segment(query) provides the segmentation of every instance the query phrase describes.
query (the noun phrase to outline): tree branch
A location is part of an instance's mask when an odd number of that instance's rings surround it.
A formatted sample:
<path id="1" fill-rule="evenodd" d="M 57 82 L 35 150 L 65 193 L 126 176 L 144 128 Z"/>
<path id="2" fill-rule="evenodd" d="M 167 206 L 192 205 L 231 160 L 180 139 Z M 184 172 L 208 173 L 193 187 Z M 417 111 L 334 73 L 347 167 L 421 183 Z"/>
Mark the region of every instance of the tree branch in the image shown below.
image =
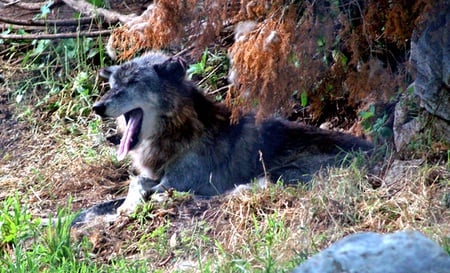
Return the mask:
<path id="1" fill-rule="evenodd" d="M 107 36 L 111 34 L 111 30 L 102 30 L 100 31 L 78 32 L 67 33 L 49 34 L 27 34 L 23 35 L 19 34 L 0 34 L 0 39 L 11 40 L 31 40 L 54 39 L 63 39 L 81 37 L 95 37 L 103 35 Z"/>
<path id="2" fill-rule="evenodd" d="M 65 4 L 77 11 L 83 14 L 90 16 L 100 16 L 104 18 L 106 22 L 111 23 L 115 23 L 120 22 L 124 24 L 137 16 L 134 14 L 128 15 L 124 15 L 116 12 L 101 8 L 98 8 L 91 4 L 83 0 L 62 0 Z"/>
<path id="3" fill-rule="evenodd" d="M 46 4 L 46 2 L 40 2 L 34 3 L 22 2 L 18 0 L 14 1 L 9 1 L 1 0 L 0 7 L 5 6 L 10 6 L 14 5 L 24 9 L 31 10 L 39 10 L 42 6 Z M 5 4 L 2 4 L 3 3 Z"/>
<path id="4" fill-rule="evenodd" d="M 0 22 L 2 22 L 16 25 L 27 26 L 44 26 L 48 25 L 63 26 L 71 26 L 81 24 L 89 24 L 94 20 L 97 18 L 93 17 L 86 17 L 77 19 L 73 19 L 51 20 L 22 20 L 9 18 L 0 16 Z"/>

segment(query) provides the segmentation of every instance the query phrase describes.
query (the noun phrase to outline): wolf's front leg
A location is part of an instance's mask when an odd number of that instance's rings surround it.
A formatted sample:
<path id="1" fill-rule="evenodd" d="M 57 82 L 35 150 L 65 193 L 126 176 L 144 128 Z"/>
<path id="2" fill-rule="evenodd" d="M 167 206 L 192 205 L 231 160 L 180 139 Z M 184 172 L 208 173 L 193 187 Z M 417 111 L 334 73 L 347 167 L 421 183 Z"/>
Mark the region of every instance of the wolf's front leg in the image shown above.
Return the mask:
<path id="1" fill-rule="evenodd" d="M 149 178 L 141 176 L 138 176 L 131 179 L 127 196 L 124 202 L 117 210 L 118 213 L 128 215 L 132 213 L 136 208 L 139 204 L 143 203 L 148 196 L 154 191 L 152 188 L 159 183 L 158 182 Z"/>

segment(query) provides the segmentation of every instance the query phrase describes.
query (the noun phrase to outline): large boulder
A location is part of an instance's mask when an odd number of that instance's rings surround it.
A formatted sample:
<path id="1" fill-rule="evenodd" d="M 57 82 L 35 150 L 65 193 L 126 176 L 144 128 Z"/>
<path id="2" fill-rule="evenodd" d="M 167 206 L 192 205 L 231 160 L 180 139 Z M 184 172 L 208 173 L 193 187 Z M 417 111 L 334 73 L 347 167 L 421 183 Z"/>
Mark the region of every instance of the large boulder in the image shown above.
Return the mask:
<path id="1" fill-rule="evenodd" d="M 425 26 L 424 30 L 416 29 L 411 42 L 411 51 L 410 60 L 416 75 L 414 93 L 421 98 L 421 104 L 428 112 L 450 122 L 450 31 L 450 5 L 445 1 L 429 14 L 427 19 L 424 24 Z"/>
<path id="2" fill-rule="evenodd" d="M 450 273 L 450 257 L 438 244 L 416 231 L 402 231 L 390 234 L 379 234 L 371 232 L 360 233 L 348 236 L 334 244 L 325 250 L 317 254 L 305 262 L 292 272 L 295 273 L 393 273 Z"/>
<path id="3" fill-rule="evenodd" d="M 427 130 L 431 130 L 431 135 L 433 139 L 439 142 L 443 141 L 448 143 L 450 139 L 450 30 L 450 5 L 446 0 L 438 5 L 427 14 L 426 19 L 420 26 L 415 29 L 411 41 L 410 63 L 411 63 L 412 74 L 415 75 L 415 79 L 406 92 L 397 104 L 395 109 L 394 128 L 394 139 L 396 150 L 399 152 L 405 151 L 410 143 L 415 139 L 420 139 L 422 133 L 428 134 Z M 420 109 L 421 106 L 425 110 Z"/>

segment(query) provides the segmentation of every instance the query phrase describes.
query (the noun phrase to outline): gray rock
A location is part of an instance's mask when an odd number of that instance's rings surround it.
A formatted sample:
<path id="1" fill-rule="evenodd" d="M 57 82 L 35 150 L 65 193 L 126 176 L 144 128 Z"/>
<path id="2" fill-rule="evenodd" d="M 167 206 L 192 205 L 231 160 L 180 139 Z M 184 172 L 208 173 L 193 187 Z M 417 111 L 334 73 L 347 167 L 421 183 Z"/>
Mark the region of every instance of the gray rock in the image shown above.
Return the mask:
<path id="1" fill-rule="evenodd" d="M 401 97 L 395 107 L 393 127 L 394 137 L 394 142 L 397 152 L 404 150 L 411 141 L 425 126 L 423 119 L 417 117 L 421 111 L 419 107 L 419 102 L 416 96 L 412 95 L 406 95 Z M 407 89 L 414 89 L 414 84 L 413 84 Z"/>
<path id="2" fill-rule="evenodd" d="M 371 232 L 361 233 L 348 236 L 332 245 L 328 248 L 309 259 L 292 272 L 295 273 L 393 273 L 450 273 L 450 257 L 438 244 L 416 231 L 402 231 L 390 234 L 379 234 Z"/>
<path id="3" fill-rule="evenodd" d="M 431 12 L 425 24 L 425 29 L 419 34 L 420 31 L 416 29 L 411 44 L 411 52 L 410 59 L 412 66 L 416 73 L 414 93 L 421 98 L 421 104 L 428 112 L 450 122 L 450 31 L 450 4 L 444 2 Z"/>
<path id="4" fill-rule="evenodd" d="M 405 183 L 409 183 L 410 179 L 419 175 L 420 167 L 425 161 L 422 159 L 417 159 L 413 160 L 404 161 L 400 160 L 394 160 L 390 165 L 382 182 L 382 187 L 386 187 L 395 190 L 399 190 L 405 186 Z"/>
<path id="5" fill-rule="evenodd" d="M 409 149 L 408 145 L 415 141 L 421 139 L 429 141 L 429 136 L 432 136 L 433 141 L 442 142 L 440 141 L 448 142 L 450 139 L 450 122 L 444 119 L 430 113 L 419 106 L 420 102 L 420 98 L 413 94 L 404 94 L 399 100 L 395 107 L 393 127 L 395 148 L 396 148 L 397 152 L 401 153 Z M 416 90 L 415 84 L 411 84 L 408 89 Z"/>

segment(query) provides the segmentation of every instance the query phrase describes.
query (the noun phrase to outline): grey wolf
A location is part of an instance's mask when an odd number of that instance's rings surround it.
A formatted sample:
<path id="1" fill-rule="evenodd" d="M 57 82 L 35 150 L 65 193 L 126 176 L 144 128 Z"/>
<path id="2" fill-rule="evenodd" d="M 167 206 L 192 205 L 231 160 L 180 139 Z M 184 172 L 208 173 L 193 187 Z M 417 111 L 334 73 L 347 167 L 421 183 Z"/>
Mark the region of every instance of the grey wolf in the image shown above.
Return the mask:
<path id="1" fill-rule="evenodd" d="M 255 116 L 251 113 L 242 116 L 237 123 L 230 123 L 230 111 L 222 104 L 213 102 L 192 82 L 186 79 L 186 62 L 180 58 L 168 56 L 157 52 L 153 52 L 122 64 L 105 68 L 99 72 L 101 76 L 109 79 L 110 90 L 94 104 L 93 111 L 104 118 L 118 118 L 122 133 L 120 144 L 118 150 L 118 159 L 123 159 L 129 154 L 140 175 L 131 180 L 128 194 L 118 211 L 130 212 L 150 194 L 156 192 L 162 192 L 172 188 L 178 191 L 187 191 L 199 196 L 211 196 L 225 193 L 242 184 L 246 184 L 257 178 L 270 176 L 272 180 L 280 179 L 286 183 L 304 183 L 309 181 L 314 173 L 324 167 L 338 164 L 346 153 L 359 150 L 368 151 L 372 149 L 372 145 L 367 141 L 342 133 L 327 131 L 278 118 L 270 118 L 261 122 L 255 122 Z"/>

